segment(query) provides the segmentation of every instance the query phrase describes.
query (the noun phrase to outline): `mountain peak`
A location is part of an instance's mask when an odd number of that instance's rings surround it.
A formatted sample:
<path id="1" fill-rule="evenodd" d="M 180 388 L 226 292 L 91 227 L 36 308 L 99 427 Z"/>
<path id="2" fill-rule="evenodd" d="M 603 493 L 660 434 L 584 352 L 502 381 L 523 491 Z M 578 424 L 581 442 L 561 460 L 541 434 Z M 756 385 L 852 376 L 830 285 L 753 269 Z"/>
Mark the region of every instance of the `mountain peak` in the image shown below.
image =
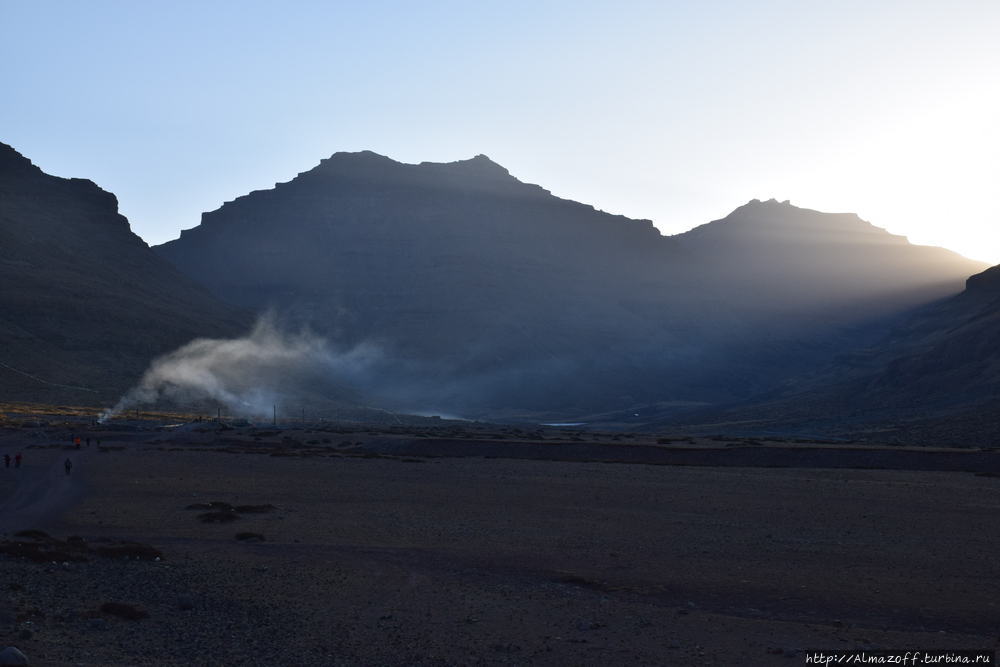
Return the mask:
<path id="1" fill-rule="evenodd" d="M 435 162 L 425 161 L 415 164 L 401 162 L 369 150 L 355 152 L 337 152 L 330 157 L 322 160 L 319 166 L 313 170 L 322 173 L 352 174 L 366 176 L 396 174 L 396 178 L 421 178 L 439 174 L 447 174 L 453 178 L 472 178 L 479 180 L 496 181 L 500 180 L 509 181 L 514 179 L 507 169 L 493 161 L 485 154 L 478 154 L 471 158 L 450 162 Z"/>
<path id="2" fill-rule="evenodd" d="M 774 198 L 766 200 L 754 199 L 735 209 L 725 217 L 694 228 L 678 237 L 689 239 L 709 238 L 723 241 L 750 238 L 769 244 L 803 242 L 813 243 L 820 240 L 817 235 L 825 236 L 828 242 L 843 242 L 849 236 L 875 238 L 897 242 L 905 242 L 905 238 L 892 235 L 862 219 L 855 213 L 827 213 L 794 205 L 788 200 L 780 201 Z"/>
<path id="3" fill-rule="evenodd" d="M 756 198 L 751 200 L 743 207 L 739 208 L 750 207 L 765 207 L 769 208 L 776 207 L 781 207 L 798 208 L 791 204 L 790 200 L 784 200 L 779 202 L 776 198 L 771 198 L 765 201 Z"/>
<path id="4" fill-rule="evenodd" d="M 774 198 L 765 200 L 753 199 L 733 210 L 725 219 L 731 219 L 744 218 L 770 220 L 802 217 L 803 214 L 816 213 L 816 211 L 793 205 L 788 199 L 780 201 Z"/>
<path id="5" fill-rule="evenodd" d="M 394 166 L 402 166 L 400 163 L 388 157 L 368 150 L 354 152 L 348 151 L 340 151 L 333 153 L 330 157 L 321 159 L 320 164 L 311 170 L 323 172 L 333 171 L 376 170 L 390 168 Z"/>
<path id="6" fill-rule="evenodd" d="M 41 170 L 28 159 L 11 146 L 0 141 L 0 173 L 9 173 L 15 171 L 29 173 L 42 174 Z"/>
<path id="7" fill-rule="evenodd" d="M 988 293 L 1000 293 L 1000 265 L 998 265 L 972 276 L 967 281 L 966 286 L 968 291 L 981 294 Z"/>
<path id="8" fill-rule="evenodd" d="M 321 159 L 321 164 L 329 161 L 342 162 L 370 162 L 391 163 L 400 164 L 393 159 L 370 150 L 363 150 L 361 151 L 339 151 L 334 153 L 328 158 Z"/>
<path id="9" fill-rule="evenodd" d="M 425 162 L 420 163 L 420 167 L 449 172 L 458 175 L 467 175 L 494 180 L 498 179 L 509 180 L 513 178 L 507 169 L 493 161 L 487 156 L 483 154 L 478 154 L 472 158 L 445 163 Z"/>
<path id="10" fill-rule="evenodd" d="M 50 192 L 49 188 L 62 188 L 61 192 L 72 192 L 75 198 L 89 201 L 99 208 L 117 214 L 118 208 L 117 198 L 111 193 L 104 190 L 91 180 L 80 178 L 66 178 L 46 173 L 29 159 L 7 144 L 0 142 L 0 190 L 21 195 L 30 192 Z M 106 219 L 99 216 L 94 220 Z"/>
<path id="11" fill-rule="evenodd" d="M 509 174 L 508 170 L 488 157 L 486 154 L 478 154 L 468 160 L 458 162 L 458 164 L 465 164 L 479 168 L 491 169 L 500 171 L 505 174 Z"/>

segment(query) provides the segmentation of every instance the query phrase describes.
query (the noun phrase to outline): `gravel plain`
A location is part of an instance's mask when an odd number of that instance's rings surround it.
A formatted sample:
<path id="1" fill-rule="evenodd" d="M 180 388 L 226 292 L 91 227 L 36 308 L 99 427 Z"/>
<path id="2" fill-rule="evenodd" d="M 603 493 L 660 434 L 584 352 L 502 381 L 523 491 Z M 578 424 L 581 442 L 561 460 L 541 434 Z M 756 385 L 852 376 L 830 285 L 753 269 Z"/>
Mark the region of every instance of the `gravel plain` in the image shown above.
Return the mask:
<path id="1" fill-rule="evenodd" d="M 810 468 L 799 456 L 796 468 L 719 465 L 706 466 L 505 458 L 498 444 L 510 440 L 512 457 L 533 442 L 509 432 L 467 434 L 470 449 L 490 442 L 490 456 L 435 456 L 426 432 L 335 429 L 225 429 L 203 424 L 169 430 L 86 431 L 103 446 L 71 450 L 65 427 L 7 428 L 0 433 L 0 450 L 25 452 L 23 468 L 1 470 L 2 526 L 8 542 L 22 529 L 41 529 L 56 540 L 79 536 L 94 550 L 105 539 L 150 545 L 161 552 L 160 560 L 103 558 L 90 554 L 81 562 L 38 562 L 0 554 L 0 644 L 17 646 L 37 665 L 803 665 L 806 649 L 996 649 L 1000 640 L 1000 560 L 1000 478 L 970 472 Z M 230 504 L 230 520 L 202 522 L 211 502 Z M 146 615 L 132 620 L 106 611 L 108 602 L 126 605 Z M 67 455 L 78 461 L 69 477 L 58 468 Z M 605 445 L 654 444 L 637 436 Z M 700 441 L 689 446 L 723 449 L 727 443 Z M 42 498 L 45 511 L 32 512 L 32 501 Z"/>

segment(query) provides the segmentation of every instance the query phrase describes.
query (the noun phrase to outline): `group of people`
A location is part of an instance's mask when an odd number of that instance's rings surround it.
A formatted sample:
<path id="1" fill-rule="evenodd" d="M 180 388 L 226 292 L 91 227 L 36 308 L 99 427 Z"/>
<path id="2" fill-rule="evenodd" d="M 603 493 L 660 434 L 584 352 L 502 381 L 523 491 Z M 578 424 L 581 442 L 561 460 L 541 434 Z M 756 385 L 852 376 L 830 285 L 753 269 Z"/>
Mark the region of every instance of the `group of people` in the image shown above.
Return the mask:
<path id="1" fill-rule="evenodd" d="M 70 438 L 76 449 L 81 449 L 81 436 L 71 435 Z M 87 447 L 89 448 L 91 443 L 91 438 L 86 436 L 85 442 Z M 97 446 L 99 447 L 101 443 L 100 439 L 97 439 L 96 442 Z"/>
<path id="2" fill-rule="evenodd" d="M 15 468 L 20 468 L 23 458 L 22 452 L 18 452 L 12 457 L 8 452 L 3 455 L 4 468 L 10 468 L 12 461 Z M 76 449 L 81 449 L 81 446 L 84 441 L 79 435 L 71 434 L 69 439 Z M 73 463 L 71 458 L 67 457 L 63 464 L 66 475 L 70 475 L 73 467 Z M 90 437 L 85 438 L 86 447 L 90 447 L 91 441 Z M 100 444 L 100 438 L 96 442 L 99 447 Z"/>
<path id="3" fill-rule="evenodd" d="M 20 468 L 23 458 L 22 452 L 18 452 L 12 457 L 8 452 L 3 455 L 4 468 L 10 468 L 13 461 L 15 468 Z M 63 463 L 66 476 L 70 474 L 73 466 L 72 460 L 67 457 Z"/>

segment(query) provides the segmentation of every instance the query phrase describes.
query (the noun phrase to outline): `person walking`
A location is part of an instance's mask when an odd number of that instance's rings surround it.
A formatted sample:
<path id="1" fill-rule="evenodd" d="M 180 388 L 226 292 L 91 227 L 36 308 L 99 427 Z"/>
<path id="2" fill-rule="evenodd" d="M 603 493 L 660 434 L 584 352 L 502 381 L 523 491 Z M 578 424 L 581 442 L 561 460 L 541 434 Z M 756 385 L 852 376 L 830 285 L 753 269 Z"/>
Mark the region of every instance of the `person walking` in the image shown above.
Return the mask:
<path id="1" fill-rule="evenodd" d="M 15 456 L 14 458 L 15 464 L 15 468 L 19 468 L 21 464 L 22 460 L 22 455 L 19 451 Z"/>
<path id="2" fill-rule="evenodd" d="M 73 464 L 69 457 L 67 458 L 64 463 L 65 475 L 70 475 Z"/>

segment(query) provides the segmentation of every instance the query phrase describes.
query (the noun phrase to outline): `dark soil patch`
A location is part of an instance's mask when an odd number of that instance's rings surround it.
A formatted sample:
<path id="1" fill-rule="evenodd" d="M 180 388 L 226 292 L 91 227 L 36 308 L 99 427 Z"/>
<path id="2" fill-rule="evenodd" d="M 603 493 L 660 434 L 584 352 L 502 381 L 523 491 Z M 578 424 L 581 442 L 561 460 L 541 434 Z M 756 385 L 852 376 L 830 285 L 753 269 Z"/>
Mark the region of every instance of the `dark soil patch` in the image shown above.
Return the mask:
<path id="1" fill-rule="evenodd" d="M 162 552 L 152 546 L 140 543 L 128 542 L 125 542 L 116 544 L 99 546 L 94 550 L 99 556 L 114 559 L 129 559 L 154 561 L 163 557 Z"/>
<path id="2" fill-rule="evenodd" d="M 237 513 L 265 513 L 273 511 L 277 509 L 274 505 L 268 504 L 264 504 L 260 505 L 239 505 L 234 508 Z"/>
<path id="3" fill-rule="evenodd" d="M 40 530 L 29 529 L 16 532 L 14 537 L 19 537 L 40 540 L 48 540 L 53 539 L 48 534 Z"/>
<path id="4" fill-rule="evenodd" d="M 18 539 L 0 542 L 0 554 L 39 563 L 64 562 L 86 562 L 93 556 L 112 559 L 120 559 L 155 560 L 164 558 L 162 552 L 150 545 L 133 542 L 116 542 L 109 540 L 101 540 L 100 545 L 93 548 L 82 537 L 72 536 L 63 541 L 49 536 L 41 531 L 29 530 L 20 532 L 15 535 Z"/>
<path id="5" fill-rule="evenodd" d="M 27 542 L 11 541 L 0 543 L 0 554 L 27 560 L 38 563 L 61 562 L 83 562 L 89 560 L 84 553 L 71 548 L 67 549 L 57 542 L 52 544 L 35 542 Z"/>
<path id="6" fill-rule="evenodd" d="M 571 573 L 560 573 L 559 575 L 551 579 L 552 582 L 557 583 L 570 585 L 595 590 L 604 590 L 605 586 L 601 583 L 583 576 Z"/>
<path id="7" fill-rule="evenodd" d="M 239 519 L 240 517 L 235 511 L 218 511 L 216 512 L 209 512 L 198 515 L 199 522 L 207 523 L 228 523 Z"/>
<path id="8" fill-rule="evenodd" d="M 235 539 L 240 541 L 249 542 L 261 542 L 265 541 L 265 537 L 261 534 L 252 532 L 240 532 L 235 535 Z"/>
<path id="9" fill-rule="evenodd" d="M 233 511 L 234 509 L 232 505 L 228 503 L 220 501 L 214 501 L 207 503 L 197 503 L 189 505 L 184 509 L 189 510 L 201 510 L 224 511 Z"/>
<path id="10" fill-rule="evenodd" d="M 130 604 L 115 602 L 106 602 L 100 606 L 100 612 L 127 620 L 139 620 L 150 617 L 145 610 Z"/>
<path id="11" fill-rule="evenodd" d="M 198 520 L 204 523 L 228 523 L 241 518 L 240 513 L 268 513 L 278 508 L 271 504 L 239 505 L 234 507 L 230 504 L 222 501 L 213 501 L 208 503 L 198 503 L 189 505 L 184 509 L 191 510 L 210 510 L 197 516 Z"/>

